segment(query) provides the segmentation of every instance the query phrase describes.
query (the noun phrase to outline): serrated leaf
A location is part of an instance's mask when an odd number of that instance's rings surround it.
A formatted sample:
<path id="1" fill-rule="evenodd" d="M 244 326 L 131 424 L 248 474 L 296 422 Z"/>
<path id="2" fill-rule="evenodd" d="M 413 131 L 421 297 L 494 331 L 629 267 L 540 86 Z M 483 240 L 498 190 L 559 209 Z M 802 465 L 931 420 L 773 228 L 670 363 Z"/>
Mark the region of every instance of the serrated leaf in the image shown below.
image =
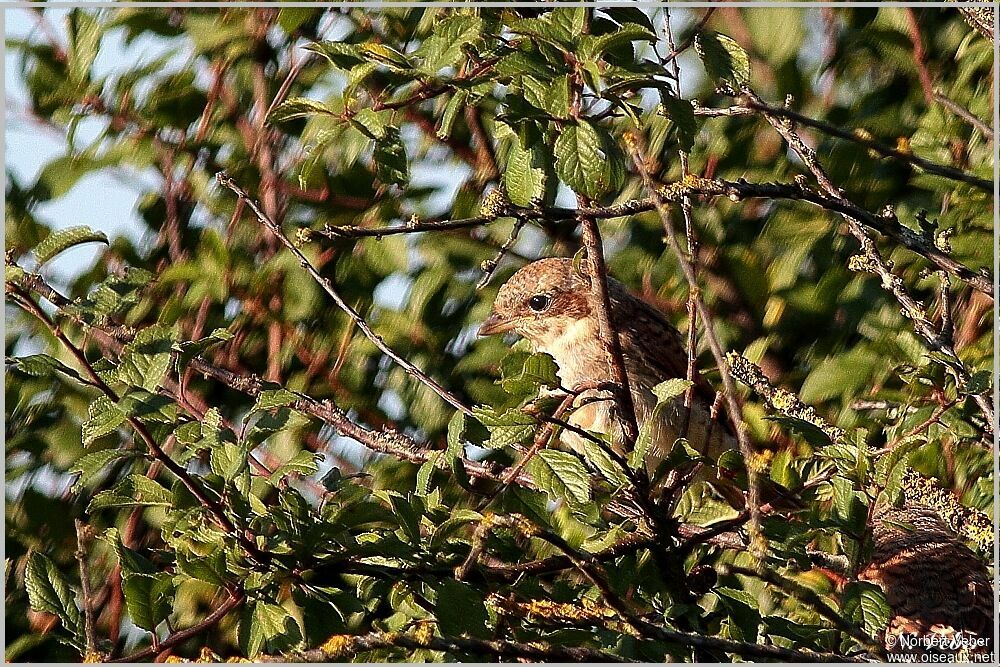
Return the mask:
<path id="1" fill-rule="evenodd" d="M 573 504 L 584 503 L 590 500 L 591 492 L 589 475 L 580 460 L 570 453 L 557 450 L 541 449 L 524 468 L 541 490 L 545 491 L 552 500 L 566 500 Z"/>
<path id="2" fill-rule="evenodd" d="M 698 129 L 693 106 L 688 100 L 682 99 L 663 93 L 661 99 L 665 115 L 672 121 L 676 129 L 678 142 L 682 150 L 689 152 L 693 146 Z"/>
<path id="3" fill-rule="evenodd" d="M 44 264 L 62 252 L 70 248 L 86 243 L 98 242 L 108 244 L 108 237 L 102 232 L 96 231 L 86 226 L 74 226 L 52 232 L 34 248 L 34 253 L 40 265 Z"/>
<path id="4" fill-rule="evenodd" d="M 126 416 L 107 396 L 100 396 L 92 402 L 88 408 L 88 417 L 82 426 L 82 440 L 85 447 L 90 446 L 96 439 L 113 432 L 126 421 Z"/>
<path id="5" fill-rule="evenodd" d="M 389 125 L 383 138 L 375 142 L 373 157 L 377 177 L 382 183 L 389 184 L 405 185 L 409 179 L 409 171 L 406 150 L 400 136 L 399 129 Z"/>
<path id="6" fill-rule="evenodd" d="M 304 476 L 314 475 L 318 469 L 318 463 L 322 458 L 321 454 L 308 451 L 300 451 L 289 460 L 274 471 L 268 480 L 274 485 L 283 478 L 293 474 Z"/>
<path id="7" fill-rule="evenodd" d="M 138 474 L 131 474 L 118 483 L 114 489 L 102 492 L 93 498 L 88 506 L 88 512 L 93 512 L 97 510 L 112 507 L 143 506 L 161 506 L 168 507 L 172 505 L 172 494 L 161 485 L 145 476 Z"/>
<path id="8" fill-rule="evenodd" d="M 465 414 L 461 411 L 456 411 L 449 421 L 447 429 L 447 447 L 446 454 L 450 459 L 461 458 L 464 454 L 463 438 L 465 429 Z"/>
<path id="9" fill-rule="evenodd" d="M 173 424 L 177 418 L 177 406 L 172 399 L 164 395 L 150 392 L 144 389 L 136 389 L 122 396 L 116 407 L 128 416 L 140 419 L 146 422 L 164 423 Z"/>
<path id="10" fill-rule="evenodd" d="M 518 141 L 513 141 L 508 154 L 507 164 L 503 174 L 504 187 L 512 204 L 522 207 L 531 207 L 542 200 L 545 190 L 546 181 L 545 154 L 541 148 L 535 145 L 523 149 Z"/>
<path id="11" fill-rule="evenodd" d="M 457 90 L 448 100 L 442 113 L 436 131 L 436 136 L 441 139 L 448 139 L 451 135 L 454 124 L 459 112 L 464 109 L 470 95 L 466 90 Z"/>
<path id="12" fill-rule="evenodd" d="M 500 383 L 508 393 L 515 395 L 530 393 L 535 394 L 540 387 L 549 387 L 558 386 L 557 366 L 553 358 L 548 353 L 534 353 L 525 358 L 519 369 L 504 369 L 503 378 Z"/>
<path id="13" fill-rule="evenodd" d="M 248 467 L 249 449 L 246 444 L 239 444 L 231 442 L 223 442 L 218 446 L 211 450 L 210 459 L 210 465 L 213 472 L 227 481 L 231 481 Z"/>
<path id="14" fill-rule="evenodd" d="M 473 413 L 477 420 L 489 430 L 490 438 L 482 445 L 494 449 L 501 449 L 521 442 L 529 437 L 537 426 L 534 418 L 516 409 L 509 410 L 499 413 L 491 408 L 474 407 Z"/>
<path id="15" fill-rule="evenodd" d="M 271 124 L 280 123 L 295 119 L 318 115 L 340 117 L 340 113 L 320 101 L 300 97 L 289 99 L 275 106 L 267 116 L 266 123 Z"/>
<path id="16" fill-rule="evenodd" d="M 224 328 L 217 328 L 207 336 L 195 341 L 181 341 L 173 345 L 173 350 L 178 353 L 178 367 L 183 368 L 194 358 L 202 354 L 213 347 L 229 341 L 236 335 Z"/>
<path id="17" fill-rule="evenodd" d="M 174 593 L 174 587 L 170 573 L 161 572 L 153 574 L 133 574 L 123 578 L 122 591 L 125 598 L 126 606 L 130 618 L 135 625 L 151 632 L 172 612 Z"/>
<path id="18" fill-rule="evenodd" d="M 693 383 L 689 380 L 682 378 L 671 378 L 654 386 L 652 390 L 657 399 L 657 407 L 658 407 L 683 395 Z"/>
<path id="19" fill-rule="evenodd" d="M 801 436 L 810 444 L 817 447 L 822 447 L 831 443 L 832 441 L 829 435 L 823 430 L 814 424 L 810 422 L 794 417 L 778 415 L 764 417 L 767 420 L 772 421 L 780 425 L 788 430 Z"/>
<path id="20" fill-rule="evenodd" d="M 73 369 L 67 366 L 57 359 L 45 354 L 37 354 L 20 357 L 8 357 L 6 362 L 19 372 L 34 377 L 51 377 L 56 371 L 82 382 L 83 378 Z"/>
<path id="21" fill-rule="evenodd" d="M 112 528 L 105 532 L 104 538 L 108 540 L 114 549 L 121 568 L 123 578 L 135 574 L 155 574 L 158 570 L 154 564 L 138 552 L 126 546 L 122 541 L 120 534 L 117 529 Z"/>
<path id="22" fill-rule="evenodd" d="M 630 482 L 625 473 L 603 447 L 588 439 L 582 439 L 582 453 L 586 461 L 592 465 L 606 479 L 616 488 L 626 487 Z M 610 449 L 610 443 L 605 445 Z"/>
<path id="23" fill-rule="evenodd" d="M 702 32 L 695 36 L 695 47 L 705 66 L 710 78 L 724 80 L 733 84 L 738 88 L 748 83 L 750 75 L 750 61 L 748 55 L 736 41 L 725 35 L 712 32 Z"/>
<path id="24" fill-rule="evenodd" d="M 178 550 L 176 556 L 177 570 L 186 576 L 220 587 L 226 584 L 226 565 L 225 550 L 217 549 L 207 556 L 191 555 L 182 550 Z"/>
<path id="25" fill-rule="evenodd" d="M 625 23 L 617 30 L 597 36 L 581 54 L 585 57 L 599 57 L 608 51 L 635 41 L 645 41 L 654 42 L 657 38 L 654 32 L 645 27 L 632 23 Z"/>
<path id="26" fill-rule="evenodd" d="M 974 373 L 971 377 L 965 388 L 965 392 L 969 394 L 983 394 L 989 391 L 992 381 L 993 372 L 990 370 L 981 370 Z"/>
<path id="27" fill-rule="evenodd" d="M 241 651 L 251 659 L 256 657 L 266 649 L 268 653 L 273 654 L 291 650 L 301 642 L 302 636 L 298 625 L 293 617 L 283 607 L 269 603 L 257 601 L 244 605 L 241 613 L 238 638 Z"/>
<path id="28" fill-rule="evenodd" d="M 121 382 L 153 392 L 159 387 L 170 367 L 174 336 L 171 330 L 163 326 L 155 325 L 140 330 L 132 341 L 124 346 L 118 371 L 118 377 Z"/>
<path id="29" fill-rule="evenodd" d="M 138 452 L 116 449 L 104 449 L 81 456 L 69 469 L 70 474 L 80 474 L 79 478 L 75 481 L 72 488 L 74 492 L 78 492 L 90 485 L 102 473 L 106 472 L 111 464 L 118 459 L 140 456 Z"/>
<path id="30" fill-rule="evenodd" d="M 891 610 L 881 589 L 873 583 L 857 581 L 847 584 L 841 597 L 842 613 L 846 618 L 865 630 L 869 635 L 874 636 L 886 628 L 891 616 Z"/>
<path id="31" fill-rule="evenodd" d="M 386 134 L 386 126 L 385 121 L 380 114 L 368 108 L 363 108 L 350 117 L 350 123 L 368 137 L 373 140 L 380 140 L 385 138 Z"/>
<path id="32" fill-rule="evenodd" d="M 357 45 L 357 49 L 360 54 L 365 55 L 394 70 L 401 70 L 413 68 L 410 60 L 402 53 L 386 44 L 371 42 Z"/>
<path id="33" fill-rule="evenodd" d="M 77 605 L 75 593 L 70 587 L 68 582 L 57 566 L 46 555 L 36 552 L 29 557 L 25 572 L 25 586 L 31 608 L 38 611 L 57 615 L 65 628 L 76 638 L 80 638 L 82 631 L 82 615 Z"/>
<path id="34" fill-rule="evenodd" d="M 444 68 L 457 66 L 463 58 L 463 46 L 473 44 L 480 36 L 482 29 L 482 21 L 480 17 L 468 14 L 457 14 L 446 17 L 435 24 L 432 35 L 425 40 L 415 54 L 423 60 L 421 70 L 432 75 Z"/>
<path id="35" fill-rule="evenodd" d="M 620 186 L 625 173 L 621 153 L 615 148 L 604 130 L 585 121 L 580 121 L 564 128 L 554 143 L 555 170 L 560 179 L 575 192 L 591 198 L 597 198 Z"/>
<path id="36" fill-rule="evenodd" d="M 345 70 L 349 70 L 355 66 L 360 64 L 364 64 L 364 59 L 358 50 L 357 45 L 342 42 L 326 41 L 308 44 L 304 48 L 309 51 L 322 55 L 336 67 Z"/>
<path id="37" fill-rule="evenodd" d="M 484 639 L 492 635 L 488 624 L 489 615 L 479 592 L 468 584 L 451 579 L 445 579 L 437 589 L 437 599 L 435 605 L 435 615 L 442 633 L 451 636 L 461 636 L 466 635 Z"/>
<path id="38" fill-rule="evenodd" d="M 276 389 L 263 390 L 259 393 L 251 412 L 266 410 L 292 405 L 299 398 L 295 393 L 286 389 L 280 388 Z"/>
<path id="39" fill-rule="evenodd" d="M 103 26 L 96 14 L 77 8 L 72 11 L 68 17 L 69 35 L 69 43 L 68 66 L 70 79 L 75 82 L 83 82 L 89 77 L 91 68 L 97 55 L 103 31 Z"/>

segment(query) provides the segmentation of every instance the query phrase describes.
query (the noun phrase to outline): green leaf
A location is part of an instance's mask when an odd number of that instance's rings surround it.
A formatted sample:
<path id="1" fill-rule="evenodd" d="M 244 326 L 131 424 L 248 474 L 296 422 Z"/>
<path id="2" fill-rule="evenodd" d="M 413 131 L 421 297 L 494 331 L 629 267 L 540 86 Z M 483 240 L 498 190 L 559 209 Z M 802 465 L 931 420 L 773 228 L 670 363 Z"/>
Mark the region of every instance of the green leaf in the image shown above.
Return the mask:
<path id="1" fill-rule="evenodd" d="M 530 437 L 536 426 L 536 422 L 534 418 L 516 409 L 507 410 L 500 413 L 489 407 L 474 407 L 473 413 L 477 420 L 489 430 L 490 438 L 482 446 L 494 449 L 501 449 L 521 442 Z"/>
<path id="2" fill-rule="evenodd" d="M 357 45 L 358 52 L 396 71 L 412 68 L 412 64 L 408 58 L 402 53 L 386 44 L 371 42 Z"/>
<path id="3" fill-rule="evenodd" d="M 508 154 L 506 168 L 503 175 L 503 181 L 504 187 L 512 204 L 522 207 L 531 207 L 541 202 L 544 195 L 546 182 L 545 153 L 540 146 L 534 145 L 523 149 L 518 141 L 513 141 Z"/>
<path id="4" fill-rule="evenodd" d="M 377 141 L 385 138 L 387 130 L 385 120 L 379 113 L 367 108 L 363 108 L 353 115 L 350 120 L 351 124 L 358 129 L 369 138 Z"/>
<path id="5" fill-rule="evenodd" d="M 212 348 L 223 343 L 227 342 L 233 338 L 235 334 L 224 328 L 217 328 L 207 336 L 196 341 L 184 341 L 173 344 L 173 350 L 178 353 L 177 363 L 179 368 L 184 368 L 191 360 Z"/>
<path id="6" fill-rule="evenodd" d="M 182 550 L 178 550 L 176 564 L 179 572 L 192 578 L 217 586 L 224 586 L 226 582 L 226 558 L 224 549 L 215 549 L 209 556 L 202 556 L 194 554 L 190 555 Z"/>
<path id="7" fill-rule="evenodd" d="M 273 409 L 292 405 L 298 399 L 298 395 L 293 392 L 283 388 L 275 389 L 262 390 L 258 395 L 251 412 Z"/>
<path id="8" fill-rule="evenodd" d="M 469 14 L 455 14 L 445 18 L 434 25 L 433 34 L 424 41 L 414 55 L 424 59 L 420 70 L 433 75 L 444 68 L 457 66 L 463 58 L 463 46 L 473 44 L 481 35 L 483 23 L 480 17 Z"/>
<path id="9" fill-rule="evenodd" d="M 465 106 L 470 97 L 469 91 L 463 90 L 457 90 L 448 100 L 442 113 L 436 131 L 436 135 L 439 139 L 446 140 L 451 136 L 453 126 L 458 114 Z"/>
<path id="10" fill-rule="evenodd" d="M 582 453 L 585 459 L 589 463 L 616 488 L 626 487 L 630 482 L 622 468 L 600 445 L 588 439 L 582 439 Z M 610 449 L 610 443 L 605 444 Z"/>
<path id="11" fill-rule="evenodd" d="M 645 27 L 632 23 L 625 23 L 618 30 L 595 37 L 582 52 L 583 58 L 596 58 L 608 51 L 635 41 L 645 41 L 654 42 L 657 38 L 654 32 Z"/>
<path id="12" fill-rule="evenodd" d="M 405 185 L 409 179 L 409 171 L 406 150 L 400 136 L 399 128 L 388 126 L 385 135 L 382 139 L 376 141 L 373 153 L 377 178 L 383 183 L 390 184 Z"/>
<path id="13" fill-rule="evenodd" d="M 72 474 L 79 474 L 80 476 L 73 485 L 73 491 L 78 492 L 87 487 L 103 473 L 108 472 L 110 465 L 118 459 L 140 456 L 138 452 L 124 450 L 112 448 L 89 453 L 79 458 L 68 471 Z"/>
<path id="14" fill-rule="evenodd" d="M 678 98 L 665 93 L 661 97 L 664 113 L 673 123 L 677 133 L 678 142 L 682 150 L 689 152 L 693 146 L 698 129 L 693 106 L 688 100 Z"/>
<path id="15" fill-rule="evenodd" d="M 174 336 L 173 331 L 163 326 L 155 325 L 140 330 L 132 341 L 124 346 L 118 371 L 119 380 L 134 387 L 140 387 L 151 392 L 155 391 L 160 385 L 170 367 Z"/>
<path id="16" fill-rule="evenodd" d="M 64 627 L 76 638 L 80 638 L 82 634 L 82 615 L 77 605 L 75 593 L 70 587 L 68 582 L 57 566 L 46 555 L 36 552 L 30 555 L 25 571 L 25 586 L 31 608 L 37 611 L 51 613 L 59 617 Z"/>
<path id="17" fill-rule="evenodd" d="M 873 583 L 860 581 L 847 584 L 841 597 L 842 612 L 846 618 L 865 630 L 869 635 L 874 636 L 886 628 L 891 615 L 891 611 L 882 590 Z"/>
<path id="18" fill-rule="evenodd" d="M 128 416 L 137 418 L 146 422 L 165 423 L 171 424 L 175 422 L 177 417 L 177 405 L 168 397 L 161 394 L 152 393 L 144 389 L 136 389 L 127 393 L 119 400 L 117 407 Z"/>
<path id="19" fill-rule="evenodd" d="M 323 459 L 321 454 L 308 451 L 300 451 L 288 461 L 275 470 L 272 474 L 269 479 L 272 484 L 276 483 L 289 475 L 295 474 L 303 476 L 308 476 L 316 473 L 318 469 L 318 462 Z"/>
<path id="20" fill-rule="evenodd" d="M 565 500 L 573 504 L 585 503 L 590 500 L 591 492 L 589 475 L 580 460 L 570 453 L 557 450 L 542 449 L 530 460 L 525 469 L 541 490 L 545 491 L 552 500 Z"/>
<path id="21" fill-rule="evenodd" d="M 832 442 L 829 435 L 822 429 L 810 422 L 794 417 L 776 415 L 764 417 L 766 420 L 773 421 L 779 424 L 786 429 L 799 435 L 810 444 L 817 447 L 821 447 L 828 445 Z"/>
<path id="22" fill-rule="evenodd" d="M 358 45 L 341 42 L 326 41 L 317 43 L 311 43 L 303 47 L 307 50 L 321 55 L 328 59 L 335 67 L 345 70 L 349 70 L 355 66 L 360 64 L 364 64 L 364 58 L 359 52 Z"/>
<path id="23" fill-rule="evenodd" d="M 286 100 L 273 108 L 268 115 L 266 120 L 267 124 L 276 124 L 295 119 L 318 115 L 338 117 L 342 116 L 339 112 L 318 101 L 305 98 L 298 97 Z"/>
<path id="24" fill-rule="evenodd" d="M 974 373 L 971 377 L 964 390 L 967 394 L 983 394 L 989 391 L 992 380 L 992 370 L 981 370 Z"/>
<path id="25" fill-rule="evenodd" d="M 624 167 L 622 155 L 616 148 L 605 130 L 581 120 L 576 124 L 566 126 L 556 140 L 554 146 L 555 170 L 560 179 L 575 192 L 591 198 L 597 198 L 620 186 L 624 177 Z"/>
<path id="26" fill-rule="evenodd" d="M 103 27 L 96 13 L 77 8 L 72 11 L 68 17 L 69 33 L 69 47 L 68 62 L 70 79 L 75 82 L 83 82 L 89 77 L 91 68 L 97 55 L 103 31 Z"/>
<path id="27" fill-rule="evenodd" d="M 226 441 L 211 450 L 210 463 L 212 471 L 227 481 L 231 481 L 248 467 L 249 448 L 246 443 L 240 444 Z"/>
<path id="28" fill-rule="evenodd" d="M 82 382 L 83 379 L 78 372 L 67 366 L 57 359 L 45 354 L 36 354 L 22 357 L 8 357 L 7 362 L 14 369 L 23 374 L 34 377 L 51 377 L 56 371 Z"/>
<path id="29" fill-rule="evenodd" d="M 122 541 L 121 536 L 117 529 L 111 528 L 106 531 L 104 538 L 112 545 L 118 558 L 123 578 L 136 574 L 152 575 L 158 573 L 158 568 L 148 559 L 136 551 L 126 546 Z"/>
<path id="30" fill-rule="evenodd" d="M 549 387 L 558 386 L 557 366 L 553 358 L 548 353 L 534 353 L 525 358 L 522 364 L 517 368 L 502 368 L 503 378 L 500 383 L 509 394 L 520 395 L 530 393 L 535 394 L 539 387 Z"/>
<path id="31" fill-rule="evenodd" d="M 465 414 L 460 411 L 456 411 L 449 421 L 447 429 L 447 447 L 446 454 L 451 459 L 464 457 L 464 450 L 463 437 L 465 429 Z"/>
<path id="32" fill-rule="evenodd" d="M 469 636 L 484 639 L 491 637 L 491 631 L 488 625 L 489 616 L 480 594 L 477 590 L 465 583 L 451 579 L 445 579 L 437 590 L 437 599 L 435 605 L 435 615 L 442 633 L 451 636 Z"/>
<path id="33" fill-rule="evenodd" d="M 88 419 L 82 424 L 82 438 L 84 446 L 89 446 L 97 439 L 114 431 L 126 421 L 126 415 L 110 399 L 102 395 L 93 401 L 88 408 Z"/>
<path id="34" fill-rule="evenodd" d="M 133 574 L 123 578 L 122 590 L 129 615 L 135 625 L 149 631 L 153 631 L 172 611 L 174 596 L 174 587 L 171 575 L 165 572 L 151 574 Z"/>
<path id="35" fill-rule="evenodd" d="M 681 378 L 672 378 L 655 385 L 652 390 L 657 399 L 656 407 L 660 407 L 665 404 L 683 395 L 693 383 L 689 380 Z"/>
<path id="36" fill-rule="evenodd" d="M 302 636 L 298 625 L 289 612 L 280 606 L 266 602 L 254 601 L 244 605 L 241 614 L 238 635 L 239 646 L 244 655 L 252 659 L 266 650 L 268 653 L 275 654 L 291 650 L 301 642 Z"/>
<path id="37" fill-rule="evenodd" d="M 87 509 L 88 513 L 101 509 L 112 507 L 147 506 L 161 506 L 168 507 L 172 505 L 172 494 L 158 483 L 141 474 L 131 474 L 118 483 L 114 489 L 99 493 L 92 499 Z"/>
<path id="38" fill-rule="evenodd" d="M 736 41 L 725 35 L 712 32 L 702 32 L 695 36 L 695 47 L 705 66 L 710 78 L 724 80 L 733 84 L 738 88 L 748 83 L 750 75 L 750 61 L 748 55 Z"/>
<path id="39" fill-rule="evenodd" d="M 107 244 L 109 243 L 107 236 L 102 232 L 94 230 L 86 226 L 74 226 L 52 232 L 34 248 L 34 253 L 40 265 L 44 264 L 65 250 L 82 244 L 96 242 Z"/>

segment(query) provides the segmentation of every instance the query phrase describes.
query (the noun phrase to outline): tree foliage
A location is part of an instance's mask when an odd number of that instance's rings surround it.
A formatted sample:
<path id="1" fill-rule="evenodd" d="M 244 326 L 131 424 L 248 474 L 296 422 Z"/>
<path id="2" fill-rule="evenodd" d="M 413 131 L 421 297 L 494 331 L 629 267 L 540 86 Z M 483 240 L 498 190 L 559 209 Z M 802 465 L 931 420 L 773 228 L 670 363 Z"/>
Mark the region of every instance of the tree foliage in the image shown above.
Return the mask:
<path id="1" fill-rule="evenodd" d="M 874 510 L 922 491 L 987 559 L 992 541 L 993 187 L 991 112 L 992 44 L 951 9 L 721 9 L 666 12 L 634 8 L 422 8 L 74 9 L 56 26 L 51 10 L 37 10 L 38 32 L 7 44 L 28 93 L 25 113 L 65 138 L 66 150 L 26 183 L 7 173 L 6 225 L 7 659 L 15 660 L 293 655 L 315 660 L 796 660 L 874 655 L 891 612 L 879 587 L 857 578 L 870 552 Z M 599 439 L 581 455 L 557 447 L 558 367 L 521 343 L 474 336 L 503 280 L 526 260 L 581 250 L 580 218 L 597 219 L 609 272 L 689 332 L 698 366 L 717 390 L 732 375 L 754 456 L 731 452 L 701 465 L 720 473 L 712 482 L 674 477 L 699 457 L 680 440 L 667 461 L 668 491 L 635 504 L 644 437 L 629 460 L 616 460 Z M 98 209 L 55 224 L 37 212 L 97 173 L 112 173 L 141 187 L 138 234 L 107 227 Z M 797 505 L 750 512 L 746 497 L 763 479 L 791 489 Z M 97 261 L 60 281 L 48 264 L 80 244 L 97 244 Z M 101 68 L 99 57 L 123 46 L 145 46 L 161 55 Z M 684 393 L 689 383 L 673 380 L 657 388 L 663 402 Z M 709 329 L 729 358 L 712 354 Z M 839 579 L 816 567 L 842 563 Z M 700 298 L 711 318 L 692 317 Z M 81 142 L 83 125 L 100 131 Z"/>

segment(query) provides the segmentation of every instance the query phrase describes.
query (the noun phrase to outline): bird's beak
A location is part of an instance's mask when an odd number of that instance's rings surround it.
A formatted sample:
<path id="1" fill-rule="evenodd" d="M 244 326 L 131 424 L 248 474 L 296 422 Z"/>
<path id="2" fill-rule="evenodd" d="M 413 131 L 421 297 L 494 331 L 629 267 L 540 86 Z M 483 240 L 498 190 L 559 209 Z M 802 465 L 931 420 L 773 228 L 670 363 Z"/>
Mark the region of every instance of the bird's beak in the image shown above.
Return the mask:
<path id="1" fill-rule="evenodd" d="M 478 336 L 488 336 L 509 331 L 514 328 L 516 322 L 506 319 L 496 312 L 491 312 L 487 319 L 483 322 L 478 331 Z"/>

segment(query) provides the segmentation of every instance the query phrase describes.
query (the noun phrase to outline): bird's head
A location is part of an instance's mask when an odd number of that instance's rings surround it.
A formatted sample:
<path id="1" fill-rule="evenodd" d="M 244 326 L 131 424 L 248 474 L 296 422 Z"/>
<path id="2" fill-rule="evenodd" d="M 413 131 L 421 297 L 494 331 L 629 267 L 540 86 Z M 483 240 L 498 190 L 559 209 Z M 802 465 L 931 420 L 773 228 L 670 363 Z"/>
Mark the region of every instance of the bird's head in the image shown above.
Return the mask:
<path id="1" fill-rule="evenodd" d="M 479 335 L 484 336 L 512 331 L 526 338 L 537 346 L 544 346 L 548 342 L 556 339 L 582 319 L 589 317 L 588 292 L 588 280 L 574 267 L 572 258 L 546 258 L 531 263 L 521 268 L 500 288 L 490 314 L 479 329 Z"/>

